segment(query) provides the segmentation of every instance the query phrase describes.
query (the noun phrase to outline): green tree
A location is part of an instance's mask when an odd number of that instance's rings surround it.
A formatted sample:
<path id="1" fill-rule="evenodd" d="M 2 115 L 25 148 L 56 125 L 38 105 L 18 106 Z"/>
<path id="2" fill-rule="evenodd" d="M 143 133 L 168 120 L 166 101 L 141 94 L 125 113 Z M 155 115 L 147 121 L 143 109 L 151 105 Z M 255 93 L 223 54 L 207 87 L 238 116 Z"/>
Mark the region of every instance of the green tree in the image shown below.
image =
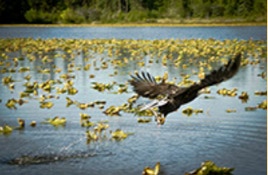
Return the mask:
<path id="1" fill-rule="evenodd" d="M 153 22 L 160 18 L 177 19 L 175 20 L 181 19 L 202 18 L 211 19 L 220 17 L 224 19 L 235 18 L 239 18 L 240 20 L 259 21 L 266 21 L 267 17 L 267 0 L 111 0 L 113 1 L 105 0 L 0 0 L 0 23 L 70 23 L 89 23 L 93 21 L 108 22 Z"/>

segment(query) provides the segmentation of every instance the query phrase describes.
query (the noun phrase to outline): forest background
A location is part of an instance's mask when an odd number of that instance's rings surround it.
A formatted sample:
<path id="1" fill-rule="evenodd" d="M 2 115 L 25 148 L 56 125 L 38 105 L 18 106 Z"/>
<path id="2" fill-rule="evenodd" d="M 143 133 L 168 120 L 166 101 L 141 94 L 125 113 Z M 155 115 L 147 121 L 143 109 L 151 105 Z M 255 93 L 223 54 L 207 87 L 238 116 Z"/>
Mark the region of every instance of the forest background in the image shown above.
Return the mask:
<path id="1" fill-rule="evenodd" d="M 214 22 L 224 23 L 263 22 L 267 21 L 267 0 L 0 0 L 0 24 L 20 24 L 24 23 L 41 24 L 84 24 L 119 23 L 207 23 Z"/>

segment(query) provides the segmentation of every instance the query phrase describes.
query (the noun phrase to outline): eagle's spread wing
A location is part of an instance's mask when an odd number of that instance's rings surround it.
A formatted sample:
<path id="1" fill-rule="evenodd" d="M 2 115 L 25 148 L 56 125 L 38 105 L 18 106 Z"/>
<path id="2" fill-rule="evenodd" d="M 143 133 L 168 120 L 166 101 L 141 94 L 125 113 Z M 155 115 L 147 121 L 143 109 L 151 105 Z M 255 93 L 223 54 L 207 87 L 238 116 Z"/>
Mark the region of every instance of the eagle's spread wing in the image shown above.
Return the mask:
<path id="1" fill-rule="evenodd" d="M 177 91 L 178 87 L 174 85 L 163 83 L 157 83 L 154 77 L 153 77 L 148 73 L 142 72 L 140 76 L 140 74 L 136 74 L 136 76 L 130 76 L 133 78 L 129 81 L 133 88 L 133 89 L 138 95 L 149 98 L 155 98 L 159 96 L 160 95 L 166 96 L 172 93 L 173 92 Z"/>
<path id="2" fill-rule="evenodd" d="M 223 66 L 222 66 L 217 70 L 212 71 L 211 73 L 206 75 L 205 78 L 200 81 L 197 85 L 200 89 L 201 89 L 205 87 L 220 83 L 228 79 L 229 79 L 235 75 L 239 69 L 240 64 L 241 60 L 241 53 L 237 53 L 234 58 L 229 60 L 227 64 Z"/>
<path id="3" fill-rule="evenodd" d="M 159 111 L 162 113 L 167 114 L 172 111 L 176 110 L 178 108 L 183 104 L 187 103 L 193 100 L 198 96 L 198 92 L 202 89 L 206 87 L 214 85 L 222 82 L 232 77 L 236 74 L 239 69 L 241 60 L 241 53 L 239 53 L 235 55 L 234 59 L 230 59 L 226 65 L 222 66 L 217 70 L 212 71 L 211 73 L 206 75 L 204 79 L 202 79 L 199 83 L 195 83 L 189 87 L 186 88 L 182 91 L 178 91 L 174 94 L 170 95 L 169 98 L 168 102 L 161 106 L 159 106 Z"/>

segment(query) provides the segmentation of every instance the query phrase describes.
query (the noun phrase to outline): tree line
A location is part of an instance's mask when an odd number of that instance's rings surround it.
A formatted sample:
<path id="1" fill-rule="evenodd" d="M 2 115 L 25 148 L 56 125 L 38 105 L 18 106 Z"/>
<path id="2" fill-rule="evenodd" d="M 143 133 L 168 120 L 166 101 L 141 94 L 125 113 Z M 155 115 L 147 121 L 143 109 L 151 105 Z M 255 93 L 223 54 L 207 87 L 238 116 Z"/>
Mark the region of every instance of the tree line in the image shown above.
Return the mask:
<path id="1" fill-rule="evenodd" d="M 103 23 L 120 23 L 143 22 L 156 22 L 160 19 L 186 20 L 189 19 L 239 19 L 243 21 L 266 21 L 267 17 L 267 0 L 0 0 L 0 23 L 34 23 L 51 24 L 64 23 L 90 23 L 94 22 Z"/>

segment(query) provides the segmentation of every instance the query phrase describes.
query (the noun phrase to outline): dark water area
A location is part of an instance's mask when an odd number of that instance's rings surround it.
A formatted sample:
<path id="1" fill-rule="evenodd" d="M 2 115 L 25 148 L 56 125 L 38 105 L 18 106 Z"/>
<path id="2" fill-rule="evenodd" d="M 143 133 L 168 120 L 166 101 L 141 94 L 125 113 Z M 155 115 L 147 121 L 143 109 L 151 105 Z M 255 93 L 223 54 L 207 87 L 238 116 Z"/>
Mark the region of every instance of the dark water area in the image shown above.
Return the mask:
<path id="1" fill-rule="evenodd" d="M 113 39 L 111 38 L 120 39 L 144 39 L 148 40 L 161 39 L 204 39 L 213 38 L 218 40 L 231 39 L 239 39 L 246 40 L 250 39 L 257 40 L 267 40 L 267 26 L 237 26 L 235 27 L 0 27 L 0 38 L 25 38 L 29 37 L 46 39 L 47 38 L 64 38 L 87 39 Z"/>
<path id="2" fill-rule="evenodd" d="M 94 61 L 90 60 L 87 62 L 84 54 L 79 54 L 71 61 L 61 58 L 57 58 L 51 63 L 47 63 L 45 67 L 50 69 L 49 73 L 43 75 L 37 71 L 44 66 L 40 60 L 30 62 L 26 59 L 20 62 L 20 67 L 28 65 L 31 71 L 0 74 L 1 79 L 11 74 L 15 81 L 15 91 L 11 92 L 6 86 L 0 84 L 0 126 L 6 124 L 17 126 L 17 118 L 23 118 L 27 122 L 24 130 L 14 131 L 9 135 L 0 135 L 0 175 L 31 174 L 47 175 L 58 174 L 83 174 L 98 175 L 102 174 L 131 175 L 141 174 L 144 167 L 148 166 L 153 167 L 157 161 L 161 163 L 161 174 L 174 175 L 181 175 L 200 166 L 201 162 L 208 160 L 215 162 L 218 166 L 235 167 L 234 175 L 243 175 L 247 174 L 262 175 L 267 174 L 267 111 L 260 109 L 253 111 L 246 111 L 245 107 L 257 105 L 266 99 L 266 96 L 254 95 L 255 91 L 267 91 L 267 81 L 258 75 L 267 70 L 267 59 L 261 59 L 261 63 L 254 65 L 248 65 L 241 68 L 234 78 L 210 88 L 212 99 L 206 99 L 205 95 L 201 95 L 195 100 L 183 106 L 177 111 L 172 113 L 167 117 L 165 125 L 159 126 L 153 121 L 145 124 L 137 123 L 137 117 L 129 113 L 124 113 L 120 116 L 111 117 L 104 115 L 103 111 L 96 107 L 82 110 L 74 106 L 66 107 L 66 96 L 83 103 L 99 100 L 107 101 L 104 109 L 112 105 L 119 106 L 134 94 L 129 86 L 128 93 L 116 94 L 109 92 L 98 92 L 92 88 L 92 81 L 107 83 L 113 82 L 125 83 L 130 78 L 129 74 L 134 72 L 138 68 L 133 65 L 118 68 L 110 65 L 107 69 L 99 70 L 93 68 L 88 71 L 76 69 L 71 74 L 76 76 L 73 80 L 78 93 L 73 96 L 65 94 L 60 94 L 58 99 L 50 99 L 55 105 L 50 109 L 40 109 L 38 100 L 29 98 L 27 103 L 14 110 L 8 109 L 5 105 L 8 99 L 18 98 L 20 92 L 24 90 L 25 76 L 31 75 L 31 82 L 37 81 L 41 82 L 50 79 L 56 80 L 60 79 L 60 75 L 68 72 L 68 64 L 72 63 L 81 67 L 88 63 L 94 66 Z M 56 28 L 0 27 L 0 38 L 39 38 L 46 39 L 53 38 L 100 39 L 142 39 L 146 40 L 165 39 L 204 39 L 213 38 L 219 40 L 229 39 L 248 40 L 266 40 L 266 27 L 193 27 L 177 28 L 173 27 L 111 28 L 102 27 L 82 28 Z M 85 136 L 86 129 L 80 126 L 79 113 L 88 113 L 94 122 L 108 120 L 109 127 L 106 134 L 119 128 L 123 130 L 134 134 L 122 141 L 117 141 L 108 139 L 87 144 Z M 183 71 L 171 64 L 164 67 L 159 63 L 147 64 L 142 69 L 150 72 L 154 75 L 162 75 L 165 71 L 169 72 L 170 78 L 179 77 L 181 73 L 191 74 L 195 67 Z M 46 157 L 59 160 L 38 164 L 21 166 L 7 164 L 10 160 L 25 155 Z M 237 88 L 237 95 L 245 91 L 250 95 L 247 103 L 242 103 L 238 96 L 230 97 L 217 94 L 217 90 L 223 88 L 231 89 Z M 40 124 L 47 118 L 52 118 L 56 116 L 67 117 L 66 127 L 54 127 L 50 125 Z M 189 117 L 182 114 L 182 110 L 189 106 L 195 109 L 204 109 L 203 113 Z M 98 67 L 101 59 L 108 59 L 107 52 L 103 54 L 93 54 Z M 59 74 L 52 71 L 53 65 L 63 71 Z M 30 127 L 29 123 L 34 120 L 38 123 L 36 127 Z M 227 113 L 226 109 L 236 109 L 235 113 Z M 149 102 L 147 99 L 139 99 L 137 103 Z M 108 76 L 115 71 L 119 73 L 115 76 Z M 92 79 L 88 77 L 93 74 L 97 77 Z M 56 89 L 52 89 L 51 94 L 56 94 Z M 82 153 L 90 156 L 79 157 Z M 193 79 L 198 80 L 197 75 L 193 75 Z M 18 52 L 13 55 L 19 56 Z M 144 57 L 146 63 L 148 58 Z"/>

